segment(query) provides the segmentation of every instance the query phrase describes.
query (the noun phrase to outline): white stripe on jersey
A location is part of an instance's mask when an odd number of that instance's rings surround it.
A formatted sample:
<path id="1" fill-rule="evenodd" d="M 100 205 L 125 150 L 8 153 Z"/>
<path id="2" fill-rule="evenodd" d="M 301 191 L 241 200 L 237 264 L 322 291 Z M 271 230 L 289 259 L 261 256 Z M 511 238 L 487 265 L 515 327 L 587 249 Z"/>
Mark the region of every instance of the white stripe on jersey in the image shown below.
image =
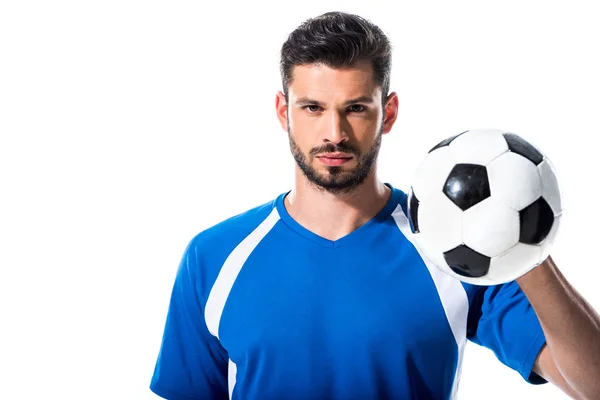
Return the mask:
<path id="1" fill-rule="evenodd" d="M 232 395 L 233 391 L 236 381 L 237 367 L 235 363 L 230 359 L 229 358 L 228 369 L 228 383 L 229 395 L 229 399 L 232 399 Z"/>
<path id="2" fill-rule="evenodd" d="M 223 265 L 212 287 L 207 300 L 205 310 L 205 318 L 206 324 L 210 333 L 218 339 L 218 335 L 221 316 L 227 299 L 234 283 L 242 267 L 255 248 L 273 227 L 280 218 L 279 214 L 275 206 L 267 218 L 246 237 L 229 255 Z"/>
<path id="3" fill-rule="evenodd" d="M 226 302 L 233 285 L 238 275 L 246 261 L 252 252 L 260 242 L 274 226 L 280 218 L 279 214 L 275 206 L 272 211 L 266 219 L 257 227 L 230 253 L 222 267 L 209 294 L 205 308 L 205 319 L 209 332 L 218 339 L 218 335 L 221 317 Z M 236 381 L 236 373 L 237 369 L 235 364 L 229 359 L 228 370 L 228 376 L 229 398 L 232 399 L 232 394 Z"/>
<path id="4" fill-rule="evenodd" d="M 469 307 L 467 294 L 461 282 L 439 270 L 436 266 L 426 259 L 414 242 L 408 219 L 404 213 L 401 205 L 398 205 L 392 216 L 403 235 L 410 241 L 421 256 L 429 272 L 436 287 L 449 324 L 456 341 L 458 348 L 458 357 L 454 382 L 451 397 L 455 400 L 460 379 L 464 350 L 466 343 L 466 332 L 468 311 Z"/>

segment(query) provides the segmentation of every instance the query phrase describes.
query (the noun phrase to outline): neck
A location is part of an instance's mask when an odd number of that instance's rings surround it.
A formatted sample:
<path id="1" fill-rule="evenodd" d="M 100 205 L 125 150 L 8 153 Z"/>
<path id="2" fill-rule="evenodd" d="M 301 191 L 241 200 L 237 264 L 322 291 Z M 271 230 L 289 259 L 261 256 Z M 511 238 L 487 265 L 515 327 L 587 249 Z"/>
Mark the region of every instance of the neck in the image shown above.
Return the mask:
<path id="1" fill-rule="evenodd" d="M 297 169 L 295 189 L 286 196 L 285 205 L 288 212 L 298 223 L 314 233 L 329 240 L 336 240 L 349 234 L 376 216 L 387 203 L 391 195 L 391 189 L 376 178 L 376 171 L 374 166 L 373 170 L 367 179 L 359 186 L 347 193 L 330 193 L 316 187 L 308 181 L 301 171 Z"/>

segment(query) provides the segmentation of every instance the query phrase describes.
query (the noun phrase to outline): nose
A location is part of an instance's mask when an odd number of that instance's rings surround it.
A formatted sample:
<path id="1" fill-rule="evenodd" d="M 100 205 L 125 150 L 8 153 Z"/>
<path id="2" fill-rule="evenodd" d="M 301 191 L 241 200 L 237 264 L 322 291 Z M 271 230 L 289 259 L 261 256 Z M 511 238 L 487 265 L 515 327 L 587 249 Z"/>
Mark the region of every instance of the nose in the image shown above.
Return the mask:
<path id="1" fill-rule="evenodd" d="M 337 144 L 347 141 L 349 137 L 348 134 L 349 128 L 348 123 L 344 116 L 338 112 L 332 111 L 324 120 L 325 126 L 323 126 L 323 142 Z"/>

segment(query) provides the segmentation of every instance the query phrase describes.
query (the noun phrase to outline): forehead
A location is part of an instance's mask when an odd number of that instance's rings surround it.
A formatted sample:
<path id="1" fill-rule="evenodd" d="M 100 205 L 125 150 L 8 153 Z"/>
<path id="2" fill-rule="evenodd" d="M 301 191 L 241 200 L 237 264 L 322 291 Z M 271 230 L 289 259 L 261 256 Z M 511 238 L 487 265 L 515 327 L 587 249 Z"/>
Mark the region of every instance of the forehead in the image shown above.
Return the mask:
<path id="1" fill-rule="evenodd" d="M 308 97 L 320 100 L 324 100 L 328 99 L 332 101 L 365 96 L 376 98 L 381 94 L 381 89 L 375 82 L 372 68 L 370 63 L 366 62 L 361 62 L 350 67 L 334 68 L 321 64 L 316 64 L 300 65 L 293 68 L 291 82 L 288 89 L 290 100 L 300 97 Z"/>

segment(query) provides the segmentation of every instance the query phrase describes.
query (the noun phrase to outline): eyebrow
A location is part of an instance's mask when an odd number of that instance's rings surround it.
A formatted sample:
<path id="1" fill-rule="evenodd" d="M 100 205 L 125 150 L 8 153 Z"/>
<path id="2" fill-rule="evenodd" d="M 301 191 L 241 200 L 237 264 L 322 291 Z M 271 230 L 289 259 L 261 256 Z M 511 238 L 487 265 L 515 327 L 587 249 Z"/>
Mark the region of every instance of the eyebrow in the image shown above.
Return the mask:
<path id="1" fill-rule="evenodd" d="M 362 96 L 349 100 L 345 102 L 345 105 L 348 105 L 358 103 L 374 103 L 374 101 L 371 97 L 367 96 Z M 296 103 L 301 105 L 305 105 L 308 104 L 321 106 L 324 104 L 323 103 L 317 100 L 315 100 L 305 96 L 306 97 L 301 97 L 297 99 Z"/>

